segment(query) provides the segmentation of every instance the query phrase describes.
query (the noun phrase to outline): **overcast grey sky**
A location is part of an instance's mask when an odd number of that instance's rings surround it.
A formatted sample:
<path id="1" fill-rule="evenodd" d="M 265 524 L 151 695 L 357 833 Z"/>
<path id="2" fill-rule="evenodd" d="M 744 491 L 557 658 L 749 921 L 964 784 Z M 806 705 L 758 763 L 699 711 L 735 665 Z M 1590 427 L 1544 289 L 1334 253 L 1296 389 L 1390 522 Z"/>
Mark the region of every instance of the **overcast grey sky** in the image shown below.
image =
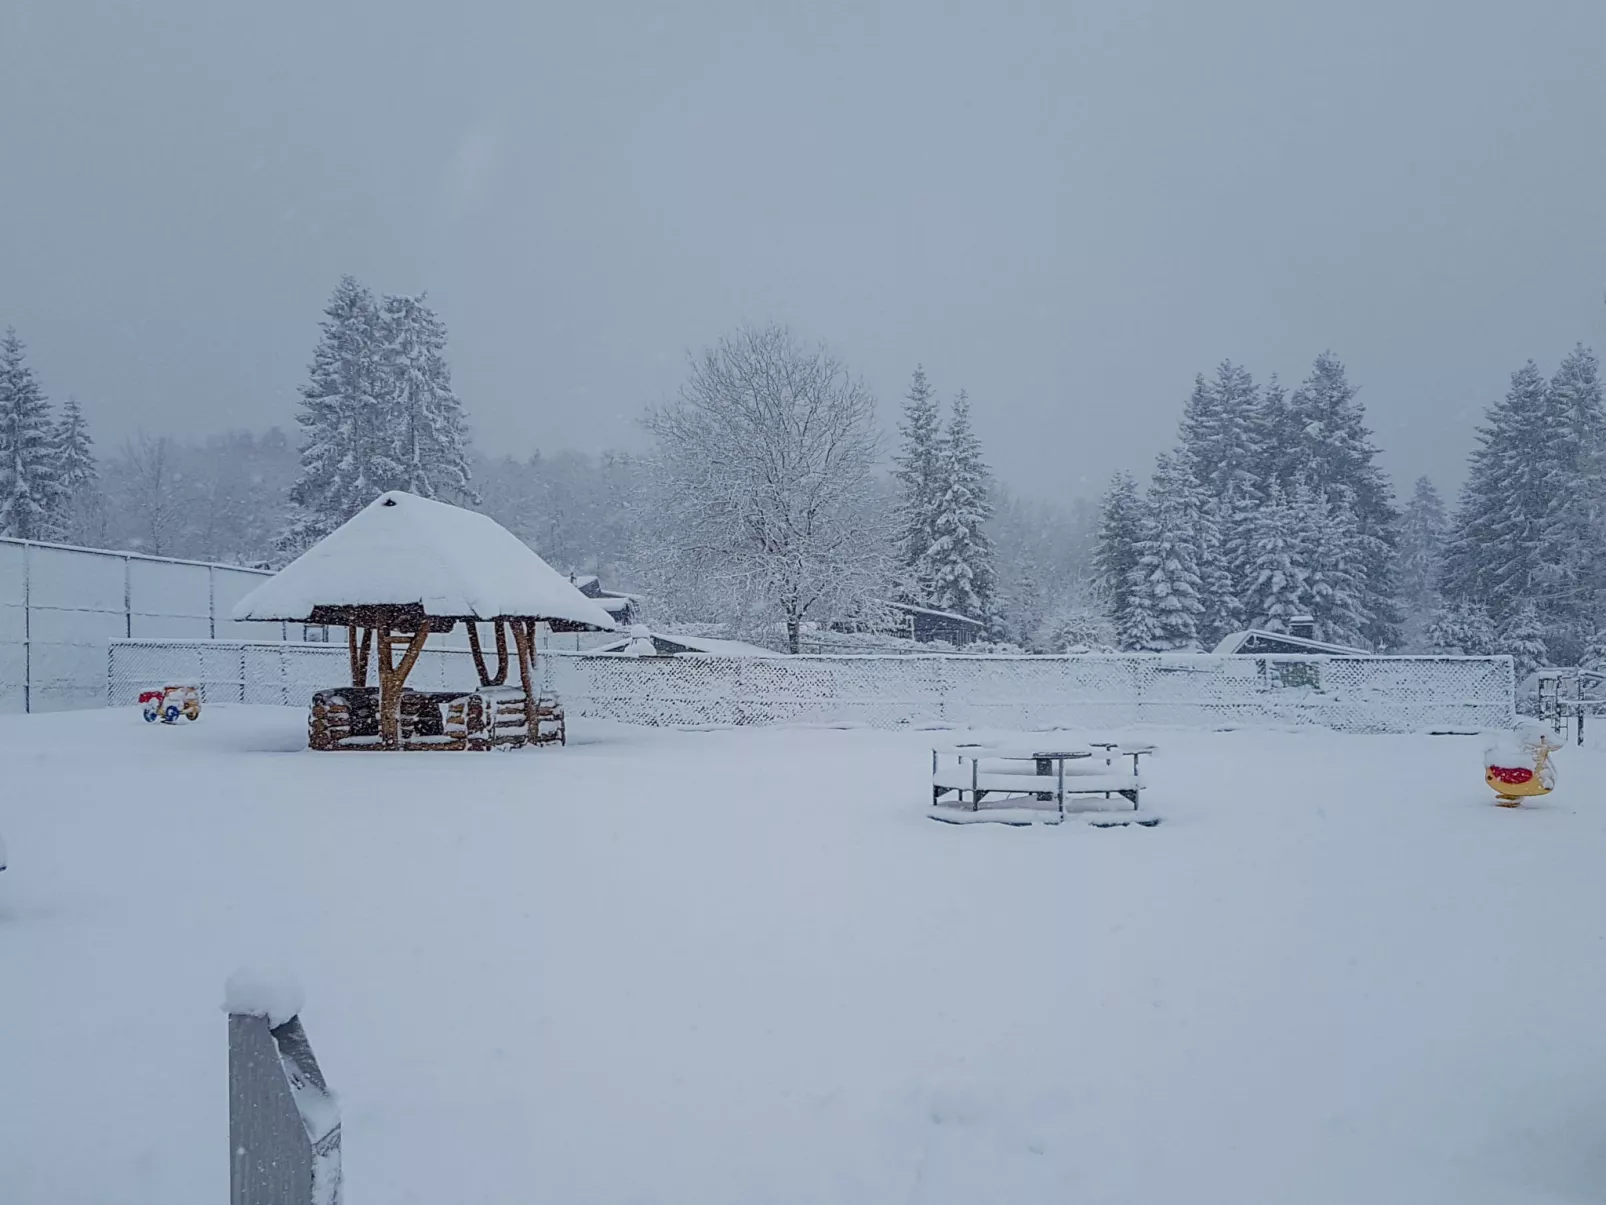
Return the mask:
<path id="1" fill-rule="evenodd" d="M 889 421 L 917 360 L 944 394 L 966 386 L 994 468 L 1020 491 L 1061 498 L 1097 491 L 1113 468 L 1143 469 L 1170 439 L 1193 375 L 1226 356 L 1294 382 L 1327 346 L 1347 361 L 1395 474 L 1458 482 L 1475 415 L 1529 355 L 1549 371 L 1575 341 L 1606 344 L 1606 4 L 1599 0 L 1064 0 L 1054 2 L 425 3 L 7 0 L 0 7 L 0 324 L 16 325 L 51 396 L 78 395 L 104 445 L 132 432 L 290 424 L 326 295 L 348 270 L 381 291 L 427 291 L 451 327 L 453 371 L 482 448 L 640 446 L 635 416 L 677 387 L 686 353 L 744 320 L 779 319 L 832 344 L 877 390 Z"/>

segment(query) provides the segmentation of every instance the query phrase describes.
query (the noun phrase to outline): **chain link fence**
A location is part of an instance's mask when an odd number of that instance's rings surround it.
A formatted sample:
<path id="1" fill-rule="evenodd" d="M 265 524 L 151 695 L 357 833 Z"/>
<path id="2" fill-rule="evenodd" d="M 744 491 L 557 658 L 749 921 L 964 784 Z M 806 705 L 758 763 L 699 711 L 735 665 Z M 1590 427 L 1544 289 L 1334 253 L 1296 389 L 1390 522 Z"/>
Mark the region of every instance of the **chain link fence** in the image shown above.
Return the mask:
<path id="1" fill-rule="evenodd" d="M 133 637 L 258 640 L 300 639 L 300 626 L 233 622 L 230 616 L 233 605 L 270 574 L 252 569 L 0 538 L 0 712 L 39 712 L 98 706 L 103 697 L 108 640 Z"/>
<path id="2" fill-rule="evenodd" d="M 1197 726 L 1308 725 L 1359 733 L 1488 730 L 1514 723 L 1512 662 L 1509 657 L 1358 657 L 1129 654 L 1034 657 L 953 656 L 633 657 L 548 652 L 537 662 L 543 685 L 558 691 L 569 715 L 659 726 L 852 724 L 886 728 L 933 726 L 1037 729 L 1152 724 Z M 106 698 L 110 705 L 132 704 L 140 690 L 172 683 L 198 684 L 205 701 L 307 706 L 314 691 L 346 683 L 349 671 L 345 644 L 138 640 L 111 643 Z M 425 650 L 408 683 L 427 690 L 471 689 L 477 682 L 471 657 L 460 649 Z"/>

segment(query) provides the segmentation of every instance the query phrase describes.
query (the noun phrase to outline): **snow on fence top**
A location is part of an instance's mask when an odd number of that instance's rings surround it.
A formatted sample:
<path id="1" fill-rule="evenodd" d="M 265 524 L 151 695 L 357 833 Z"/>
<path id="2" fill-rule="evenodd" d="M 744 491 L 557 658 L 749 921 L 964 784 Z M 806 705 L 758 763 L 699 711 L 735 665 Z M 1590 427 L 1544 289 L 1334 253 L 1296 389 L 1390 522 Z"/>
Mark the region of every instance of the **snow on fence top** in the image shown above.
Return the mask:
<path id="1" fill-rule="evenodd" d="M 501 616 L 536 617 L 614 630 L 612 618 L 510 532 L 485 515 L 400 491 L 385 493 L 239 602 L 232 613 L 236 620 L 309 621 L 317 608 L 418 606 L 433 617 L 488 620 Z"/>

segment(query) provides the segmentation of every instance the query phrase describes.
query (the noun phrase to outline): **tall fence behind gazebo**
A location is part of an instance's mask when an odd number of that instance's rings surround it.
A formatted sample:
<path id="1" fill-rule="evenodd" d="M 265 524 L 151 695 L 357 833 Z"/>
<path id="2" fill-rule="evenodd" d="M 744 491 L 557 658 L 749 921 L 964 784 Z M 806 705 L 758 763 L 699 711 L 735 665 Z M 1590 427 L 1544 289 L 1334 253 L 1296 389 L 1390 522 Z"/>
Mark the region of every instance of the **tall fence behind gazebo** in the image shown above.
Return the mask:
<path id="1" fill-rule="evenodd" d="M 683 727 L 782 724 L 849 724 L 888 728 L 930 726 L 1025 728 L 1167 724 L 1214 726 L 1269 724 L 1317 726 L 1352 732 L 1476 731 L 1510 726 L 1514 720 L 1511 658 L 1160 655 L 1128 654 L 1045 657 L 938 656 L 630 657 L 548 652 L 537 663 L 542 680 L 561 696 L 569 716 Z M 197 683 L 207 701 L 307 706 L 313 691 L 345 682 L 348 672 L 345 646 L 152 640 L 114 642 L 110 648 L 106 702 L 129 703 L 143 687 L 175 682 Z M 461 650 L 425 648 L 408 685 L 425 690 L 471 689 L 477 681 L 471 657 Z"/>
<path id="2" fill-rule="evenodd" d="M 301 625 L 237 623 L 230 616 L 235 603 L 270 574 L 249 568 L 39 542 L 0 538 L 0 713 L 53 711 L 96 706 L 103 701 L 108 641 L 131 638 L 229 639 L 259 641 L 301 640 Z"/>

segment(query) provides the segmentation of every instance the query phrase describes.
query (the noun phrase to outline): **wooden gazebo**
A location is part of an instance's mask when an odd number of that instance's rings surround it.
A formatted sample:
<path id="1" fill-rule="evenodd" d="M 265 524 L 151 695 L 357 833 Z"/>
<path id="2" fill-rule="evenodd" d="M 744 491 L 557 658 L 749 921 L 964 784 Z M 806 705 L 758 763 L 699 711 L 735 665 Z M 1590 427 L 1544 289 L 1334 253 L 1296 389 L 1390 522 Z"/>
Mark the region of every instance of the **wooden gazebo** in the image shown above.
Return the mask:
<path id="1" fill-rule="evenodd" d="M 279 621 L 346 627 L 351 684 L 331 687 L 313 695 L 308 744 L 321 749 L 484 749 L 500 744 L 541 743 L 556 705 L 541 698 L 535 674 L 535 627 L 541 621 L 571 630 L 613 630 L 612 617 L 514 536 L 485 515 L 399 491 L 384 494 L 243 599 L 232 612 L 238 621 Z M 479 687 L 440 691 L 413 691 L 406 684 L 430 635 L 448 632 L 464 622 Z M 478 628 L 489 622 L 497 658 L 494 670 L 489 664 Z M 518 686 L 506 683 L 514 663 L 518 671 Z M 376 669 L 377 688 L 368 686 L 370 664 Z"/>

